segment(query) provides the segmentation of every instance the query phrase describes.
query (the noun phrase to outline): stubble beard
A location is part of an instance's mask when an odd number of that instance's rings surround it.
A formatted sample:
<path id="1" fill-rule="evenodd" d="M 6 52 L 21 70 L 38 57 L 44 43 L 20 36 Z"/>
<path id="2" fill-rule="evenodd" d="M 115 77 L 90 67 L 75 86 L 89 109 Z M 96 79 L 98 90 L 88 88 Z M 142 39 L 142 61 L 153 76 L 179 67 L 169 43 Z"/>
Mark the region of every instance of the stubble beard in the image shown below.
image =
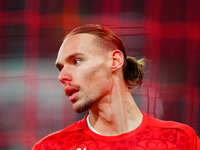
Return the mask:
<path id="1" fill-rule="evenodd" d="M 78 113 L 86 112 L 87 111 L 91 108 L 95 101 L 95 100 L 92 99 L 87 96 L 85 97 L 87 98 L 78 101 L 81 101 L 79 103 L 81 104 L 77 104 L 77 106 L 78 105 L 80 106 L 74 107 L 74 110 Z M 76 105 L 76 104 L 75 104 L 73 105 Z"/>

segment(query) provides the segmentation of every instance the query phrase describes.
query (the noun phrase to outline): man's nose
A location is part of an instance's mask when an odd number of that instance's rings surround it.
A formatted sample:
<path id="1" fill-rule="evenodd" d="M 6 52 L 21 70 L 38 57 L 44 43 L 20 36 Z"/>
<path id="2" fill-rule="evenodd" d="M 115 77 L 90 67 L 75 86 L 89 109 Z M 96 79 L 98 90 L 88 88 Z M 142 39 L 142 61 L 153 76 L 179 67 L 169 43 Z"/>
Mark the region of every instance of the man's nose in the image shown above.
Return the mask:
<path id="1" fill-rule="evenodd" d="M 72 77 L 70 73 L 65 70 L 67 69 L 63 68 L 59 74 L 58 76 L 58 80 L 63 84 L 64 84 L 68 83 L 72 81 Z"/>

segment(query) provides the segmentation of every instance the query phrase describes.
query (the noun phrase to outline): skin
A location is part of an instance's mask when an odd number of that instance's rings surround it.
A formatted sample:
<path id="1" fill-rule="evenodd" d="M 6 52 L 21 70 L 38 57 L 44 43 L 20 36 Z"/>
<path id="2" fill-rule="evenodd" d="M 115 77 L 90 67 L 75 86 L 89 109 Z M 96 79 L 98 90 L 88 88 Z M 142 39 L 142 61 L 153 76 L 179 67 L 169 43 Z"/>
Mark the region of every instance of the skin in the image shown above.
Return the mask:
<path id="1" fill-rule="evenodd" d="M 139 126 L 142 121 L 143 116 L 136 104 L 123 78 L 122 72 L 122 68 L 124 61 L 123 55 L 121 51 L 111 44 L 104 44 L 103 45 L 104 41 L 94 35 L 84 33 L 80 33 L 66 38 L 63 42 L 58 53 L 56 61 L 56 65 L 60 72 L 58 78 L 62 84 L 64 88 L 68 86 L 75 87 L 78 91 L 75 97 L 72 102 L 73 109 L 77 112 L 81 112 L 89 110 L 89 120 L 93 128 L 98 132 L 103 135 L 108 136 L 113 136 L 122 134 L 133 130 Z"/>

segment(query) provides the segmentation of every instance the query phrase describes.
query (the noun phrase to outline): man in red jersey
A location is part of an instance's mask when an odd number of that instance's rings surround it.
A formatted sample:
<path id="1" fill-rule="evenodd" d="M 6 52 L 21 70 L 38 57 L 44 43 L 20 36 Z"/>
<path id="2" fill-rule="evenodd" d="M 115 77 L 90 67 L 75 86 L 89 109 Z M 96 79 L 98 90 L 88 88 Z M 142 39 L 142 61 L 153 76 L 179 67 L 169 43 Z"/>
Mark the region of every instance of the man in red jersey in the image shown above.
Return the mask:
<path id="1" fill-rule="evenodd" d="M 164 121 L 153 118 L 139 110 L 130 92 L 131 89 L 141 84 L 143 77 L 142 69 L 143 65 L 143 60 L 138 61 L 132 57 L 126 56 L 125 49 L 122 42 L 117 35 L 110 30 L 102 26 L 89 24 L 75 28 L 66 36 L 58 53 L 56 65 L 60 72 L 58 78 L 62 84 L 67 97 L 72 104 L 73 108 L 76 112 L 83 112 L 89 109 L 89 114 L 79 121 L 69 127 L 47 136 L 34 145 L 33 150 L 199 150 L 199 142 L 198 137 L 192 128 L 183 124 L 171 121 Z"/>

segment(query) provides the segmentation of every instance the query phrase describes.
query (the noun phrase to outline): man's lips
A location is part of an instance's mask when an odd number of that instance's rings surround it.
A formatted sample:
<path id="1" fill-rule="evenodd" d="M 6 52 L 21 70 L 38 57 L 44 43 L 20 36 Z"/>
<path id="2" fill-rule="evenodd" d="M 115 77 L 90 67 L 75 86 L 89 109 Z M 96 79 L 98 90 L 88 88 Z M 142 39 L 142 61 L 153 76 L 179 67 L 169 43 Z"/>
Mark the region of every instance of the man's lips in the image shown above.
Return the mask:
<path id="1" fill-rule="evenodd" d="M 74 93 L 70 96 L 69 97 L 68 99 L 73 103 L 74 103 L 78 100 L 76 98 L 78 94 L 78 91 Z"/>
<path id="2" fill-rule="evenodd" d="M 66 96 L 68 96 L 70 101 L 74 101 L 75 98 L 79 90 L 77 87 L 71 86 L 66 86 L 68 87 L 64 87 L 65 92 Z"/>

